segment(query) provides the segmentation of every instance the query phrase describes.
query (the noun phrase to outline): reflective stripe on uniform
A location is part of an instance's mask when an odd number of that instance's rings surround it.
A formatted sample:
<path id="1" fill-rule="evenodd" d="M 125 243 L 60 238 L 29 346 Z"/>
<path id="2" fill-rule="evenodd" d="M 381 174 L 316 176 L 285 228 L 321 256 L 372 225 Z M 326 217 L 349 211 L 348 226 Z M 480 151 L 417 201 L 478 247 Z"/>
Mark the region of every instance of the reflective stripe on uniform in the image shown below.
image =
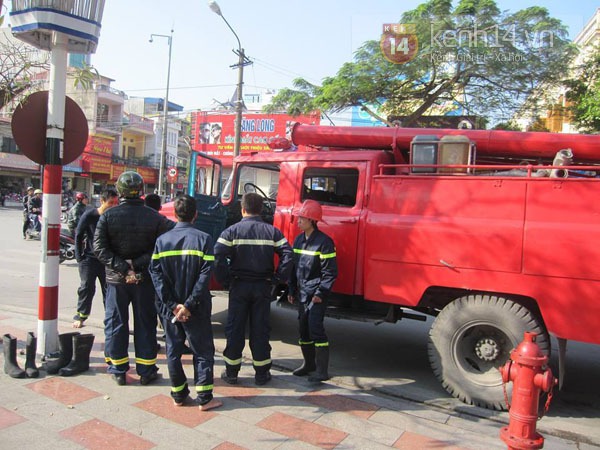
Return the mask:
<path id="1" fill-rule="evenodd" d="M 242 358 L 241 358 L 234 360 L 228 358 L 224 356 L 223 357 L 224 361 L 229 365 L 233 366 L 238 365 L 240 365 L 242 361 Z"/>
<path id="2" fill-rule="evenodd" d="M 300 340 L 298 341 L 299 345 L 309 345 L 314 344 L 314 341 L 304 341 Z"/>
<path id="3" fill-rule="evenodd" d="M 79 312 L 75 313 L 81 318 L 84 319 L 86 319 L 90 316 Z"/>
<path id="4" fill-rule="evenodd" d="M 320 259 L 327 259 L 336 257 L 336 252 L 332 252 L 334 253 L 325 254 L 321 254 L 320 256 Z"/>
<path id="5" fill-rule="evenodd" d="M 288 239 L 284 238 L 274 244 L 275 247 L 280 247 L 286 244 Z"/>
<path id="6" fill-rule="evenodd" d="M 313 251 L 295 248 L 293 249 L 294 253 L 306 255 L 311 256 L 319 256 L 320 259 L 328 259 L 336 257 L 336 252 L 329 253 L 325 254 L 323 254 L 319 251 Z"/>
<path id="7" fill-rule="evenodd" d="M 226 240 L 223 238 L 219 237 L 217 240 L 217 242 L 230 247 L 233 246 L 233 242 L 231 241 Z"/>
<path id="8" fill-rule="evenodd" d="M 272 360 L 270 359 L 266 359 L 268 360 L 258 361 L 253 361 L 253 365 L 257 367 L 260 367 L 265 366 L 272 363 Z"/>
<path id="9" fill-rule="evenodd" d="M 186 382 L 182 384 L 182 385 L 174 387 L 171 387 L 171 391 L 174 393 L 180 392 L 184 390 L 187 386 L 187 382 Z"/>
<path id="10" fill-rule="evenodd" d="M 328 347 L 329 345 L 329 343 L 328 342 L 324 342 L 322 343 L 315 343 L 315 347 Z"/>
<path id="11" fill-rule="evenodd" d="M 211 385 L 200 386 L 196 386 L 195 388 L 196 392 L 204 392 L 213 390 L 214 386 L 213 384 L 209 384 Z"/>
<path id="12" fill-rule="evenodd" d="M 114 359 L 109 357 L 105 358 L 112 364 L 114 365 L 118 365 L 125 364 L 129 362 L 129 357 L 125 357 L 120 359 Z"/>
<path id="13" fill-rule="evenodd" d="M 152 359 L 147 359 L 137 358 L 136 356 L 135 360 L 136 364 L 145 365 L 151 366 L 156 364 L 157 360 L 156 358 Z"/>
<path id="14" fill-rule="evenodd" d="M 180 250 L 170 250 L 157 253 L 152 255 L 152 259 L 155 260 L 167 257 L 178 256 L 197 256 L 205 260 L 210 261 L 214 261 L 214 255 L 205 255 L 203 251 L 198 250 L 186 249 Z"/>

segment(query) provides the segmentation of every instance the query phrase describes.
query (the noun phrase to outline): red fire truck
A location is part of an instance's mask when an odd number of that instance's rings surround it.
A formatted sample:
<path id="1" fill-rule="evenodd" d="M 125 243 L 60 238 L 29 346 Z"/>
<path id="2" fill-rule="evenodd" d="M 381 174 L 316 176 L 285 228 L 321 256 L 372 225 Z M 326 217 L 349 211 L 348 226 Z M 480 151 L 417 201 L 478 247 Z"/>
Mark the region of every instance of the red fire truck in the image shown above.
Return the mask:
<path id="1" fill-rule="evenodd" d="M 600 136 L 477 130 L 329 127 L 296 124 L 291 141 L 302 150 L 265 152 L 236 158 L 230 180 L 221 188 L 218 159 L 210 158 L 212 181 L 198 183 L 192 169 L 189 192 L 197 198 L 200 214 L 196 225 L 216 238 L 223 229 L 241 219 L 240 200 L 242 193 L 254 190 L 264 197 L 263 217 L 283 231 L 290 243 L 299 232 L 292 213 L 307 198 L 321 202 L 325 223 L 321 227 L 336 242 L 339 271 L 330 308 L 334 317 L 393 322 L 405 318 L 421 320 L 433 315 L 428 346 L 431 368 L 448 392 L 467 403 L 495 409 L 505 408 L 504 392 L 498 368 L 505 363 L 511 350 L 522 340 L 525 330 L 539 333 L 538 343 L 545 353 L 550 351 L 550 334 L 557 338 L 562 373 L 567 339 L 600 344 L 600 200 L 600 144 Z M 279 147 L 291 147 L 280 138 Z M 164 212 L 173 214 L 168 204 Z"/>

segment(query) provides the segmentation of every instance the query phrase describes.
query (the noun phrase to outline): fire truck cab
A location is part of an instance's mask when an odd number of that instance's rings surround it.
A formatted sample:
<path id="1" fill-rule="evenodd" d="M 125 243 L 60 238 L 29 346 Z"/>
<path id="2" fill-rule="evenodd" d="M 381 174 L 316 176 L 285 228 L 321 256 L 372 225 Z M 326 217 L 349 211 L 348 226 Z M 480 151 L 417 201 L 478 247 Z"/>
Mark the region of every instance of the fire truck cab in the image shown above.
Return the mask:
<path id="1" fill-rule="evenodd" d="M 545 353 L 550 353 L 550 333 L 558 339 L 562 359 L 569 339 L 600 344 L 600 244 L 600 167 L 590 164 L 600 148 L 580 150 L 587 165 L 522 164 L 518 157 L 534 156 L 539 162 L 567 146 L 558 141 L 548 150 L 524 143 L 508 157 L 499 152 L 485 163 L 474 160 L 479 136 L 465 132 L 468 143 L 457 159 L 444 164 L 426 155 L 441 153 L 441 148 L 415 147 L 418 142 L 431 144 L 431 133 L 443 135 L 445 130 L 412 131 L 411 145 L 400 146 L 396 135 L 388 142 L 366 145 L 369 130 L 325 130 L 333 127 L 298 126 L 294 129 L 294 143 L 313 146 L 313 151 L 266 152 L 235 158 L 231 177 L 222 189 L 218 180 L 219 162 L 211 158 L 215 178 L 209 193 L 193 192 L 199 183 L 190 182 L 190 191 L 197 199 L 200 211 L 197 227 L 217 238 L 223 229 L 241 219 L 240 200 L 244 192 L 256 192 L 264 197 L 263 219 L 280 229 L 291 243 L 299 233 L 292 212 L 309 198 L 322 204 L 324 223 L 318 226 L 333 238 L 336 245 L 339 270 L 331 306 L 332 317 L 394 322 L 402 318 L 425 319 L 425 315 L 436 317 L 429 333 L 428 351 L 432 369 L 447 391 L 464 402 L 494 409 L 506 408 L 499 370 L 527 331 L 538 333 L 537 342 Z M 491 156 L 490 145 L 479 138 L 484 156 Z M 430 138 L 415 139 L 416 132 Z M 580 149 L 573 147 L 575 162 Z M 172 215 L 167 204 L 163 210 Z"/>

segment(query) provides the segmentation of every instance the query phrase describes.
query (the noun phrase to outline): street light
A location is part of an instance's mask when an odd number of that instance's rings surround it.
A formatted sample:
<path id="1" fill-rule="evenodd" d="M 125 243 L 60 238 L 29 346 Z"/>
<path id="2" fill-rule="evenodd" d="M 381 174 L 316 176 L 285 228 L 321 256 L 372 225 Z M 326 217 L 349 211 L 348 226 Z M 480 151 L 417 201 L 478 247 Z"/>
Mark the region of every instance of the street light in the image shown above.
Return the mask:
<path id="1" fill-rule="evenodd" d="M 162 147 L 160 159 L 158 186 L 159 194 L 164 195 L 166 194 L 165 189 L 164 177 L 165 171 L 165 160 L 167 152 L 168 113 L 168 102 L 170 82 L 171 59 L 172 49 L 172 39 L 174 30 L 172 29 L 170 35 L 156 34 L 151 34 L 149 42 L 152 43 L 154 37 L 163 37 L 167 39 L 169 47 L 167 80 L 166 87 L 166 92 L 163 107 L 163 126 Z"/>
<path id="2" fill-rule="evenodd" d="M 233 51 L 239 56 L 237 64 L 230 66 L 233 68 L 238 67 L 238 73 L 237 95 L 236 108 L 235 140 L 234 148 L 234 156 L 240 156 L 241 136 L 241 131 L 243 102 L 242 92 L 243 82 L 243 67 L 252 63 L 251 61 L 246 58 L 238 36 L 234 30 L 222 14 L 221 10 L 216 1 L 212 0 L 207 3 L 211 10 L 222 18 L 234 35 L 238 43 L 238 49 Z"/>

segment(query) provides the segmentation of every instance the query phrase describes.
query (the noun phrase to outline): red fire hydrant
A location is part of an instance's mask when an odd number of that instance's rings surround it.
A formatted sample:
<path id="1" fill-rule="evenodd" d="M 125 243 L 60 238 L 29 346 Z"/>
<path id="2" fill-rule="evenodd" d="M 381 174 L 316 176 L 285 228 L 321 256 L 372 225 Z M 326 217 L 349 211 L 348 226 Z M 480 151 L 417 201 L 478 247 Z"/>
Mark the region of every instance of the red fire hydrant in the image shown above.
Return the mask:
<path id="1" fill-rule="evenodd" d="M 511 353 L 511 358 L 500 370 L 503 382 L 513 381 L 512 404 L 509 408 L 509 425 L 501 429 L 500 436 L 510 449 L 539 449 L 543 447 L 544 441 L 543 436 L 536 432 L 536 425 L 538 418 L 538 410 L 540 391 L 549 393 L 547 407 L 551 398 L 551 391 L 558 380 L 552 376 L 551 369 L 545 367 L 549 358 L 543 354 L 536 342 L 537 333 L 525 332 L 523 341 Z"/>

